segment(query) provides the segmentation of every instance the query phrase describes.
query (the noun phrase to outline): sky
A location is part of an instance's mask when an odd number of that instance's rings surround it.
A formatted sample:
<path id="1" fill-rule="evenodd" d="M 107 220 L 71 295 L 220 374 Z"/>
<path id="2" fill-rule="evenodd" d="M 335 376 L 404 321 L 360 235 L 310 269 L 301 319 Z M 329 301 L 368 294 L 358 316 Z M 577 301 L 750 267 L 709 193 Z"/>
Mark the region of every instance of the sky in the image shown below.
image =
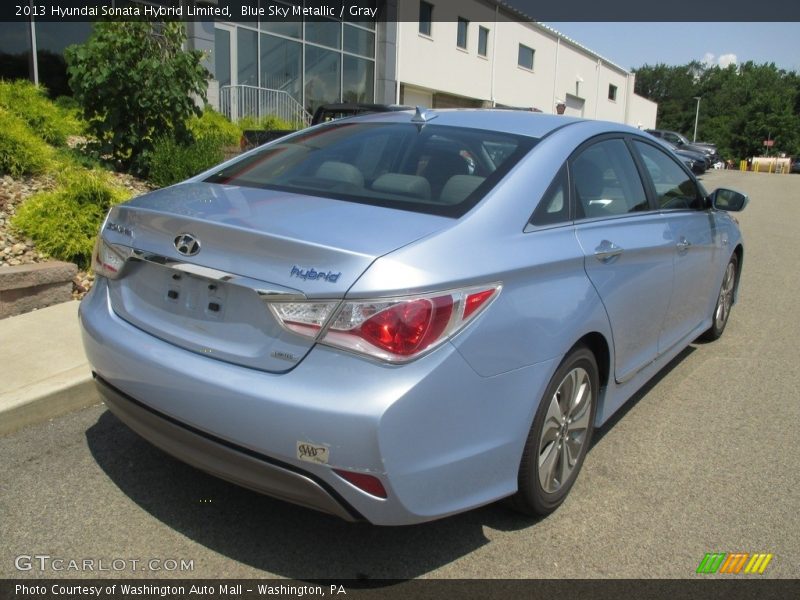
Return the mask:
<path id="1" fill-rule="evenodd" d="M 800 72 L 800 23 L 755 23 L 751 22 L 719 23 L 689 23 L 637 22 L 612 23 L 592 22 L 547 22 L 546 24 L 607 59 L 626 69 L 636 68 L 646 64 L 683 65 L 693 60 L 721 66 L 752 61 L 758 64 L 774 62 L 778 68 Z"/>

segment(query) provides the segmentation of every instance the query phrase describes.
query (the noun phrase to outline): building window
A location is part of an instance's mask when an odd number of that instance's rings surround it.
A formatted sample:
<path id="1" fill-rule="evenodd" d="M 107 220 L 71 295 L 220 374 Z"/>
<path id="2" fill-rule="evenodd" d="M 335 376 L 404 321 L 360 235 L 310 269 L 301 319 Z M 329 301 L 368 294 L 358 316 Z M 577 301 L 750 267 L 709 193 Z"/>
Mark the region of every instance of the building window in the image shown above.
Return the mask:
<path id="1" fill-rule="evenodd" d="M 345 102 L 353 102 L 372 103 L 374 100 L 374 62 L 348 55 L 343 55 L 343 72 L 342 76 L 343 80 L 342 99 Z"/>
<path id="2" fill-rule="evenodd" d="M 322 19 L 318 20 L 307 20 L 305 23 L 305 41 L 337 49 L 341 49 L 341 43 L 342 27 L 341 23 L 327 19 Z"/>
<path id="3" fill-rule="evenodd" d="M 305 95 L 305 108 L 312 115 L 321 104 L 339 101 L 341 97 L 341 53 L 306 44 L 305 49 L 305 81 L 304 85 Z"/>
<path id="4" fill-rule="evenodd" d="M 374 49 L 375 43 L 375 33 L 346 24 L 345 23 L 344 28 L 343 49 L 347 52 L 366 57 L 374 57 L 375 53 Z"/>
<path id="5" fill-rule="evenodd" d="M 433 5 L 428 2 L 422 0 L 420 1 L 419 16 L 419 33 L 423 34 L 427 36 L 431 36 L 432 30 L 432 23 Z"/>
<path id="6" fill-rule="evenodd" d="M 478 54 L 481 56 L 487 56 L 488 50 L 488 44 L 489 30 L 484 27 L 479 27 L 478 50 Z"/>
<path id="7" fill-rule="evenodd" d="M 610 84 L 609 83 L 608 95 L 608 99 L 612 101 L 616 101 L 617 95 L 617 86 Z"/>
<path id="8" fill-rule="evenodd" d="M 534 49 L 528 47 L 521 44 L 519 44 L 518 61 L 518 65 L 529 70 L 533 70 L 534 60 Z"/>
<path id="9" fill-rule="evenodd" d="M 469 21 L 459 16 L 457 26 L 457 46 L 463 49 L 467 49 L 467 45 L 468 29 Z"/>
<path id="10" fill-rule="evenodd" d="M 261 87 L 276 90 L 282 90 L 288 92 L 297 102 L 302 102 L 302 43 L 266 34 L 261 34 L 260 58 Z"/>
<path id="11" fill-rule="evenodd" d="M 257 32 L 247 29 L 239 28 L 237 34 L 237 84 L 242 85 L 259 86 L 258 55 L 258 36 Z"/>

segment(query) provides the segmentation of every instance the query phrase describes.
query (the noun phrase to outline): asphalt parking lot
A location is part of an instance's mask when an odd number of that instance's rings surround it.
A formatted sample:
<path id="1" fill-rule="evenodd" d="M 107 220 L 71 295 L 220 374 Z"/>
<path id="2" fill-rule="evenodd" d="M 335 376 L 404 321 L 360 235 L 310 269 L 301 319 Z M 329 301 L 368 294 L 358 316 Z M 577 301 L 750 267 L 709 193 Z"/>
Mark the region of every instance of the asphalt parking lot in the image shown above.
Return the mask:
<path id="1" fill-rule="evenodd" d="M 702 177 L 707 190 L 726 185 L 750 194 L 750 205 L 740 217 L 746 244 L 741 294 L 724 337 L 716 343 L 692 345 L 599 432 L 577 483 L 565 505 L 545 520 L 525 519 L 497 504 L 433 523 L 403 528 L 381 528 L 345 522 L 258 495 L 201 473 L 165 455 L 137 437 L 99 405 L 0 438 L 0 578 L 121 576 L 126 577 L 260 578 L 588 578 L 691 577 L 706 552 L 763 552 L 775 555 L 762 577 L 800 578 L 800 490 L 797 486 L 800 458 L 800 374 L 797 351 L 800 281 L 796 250 L 800 223 L 800 177 L 718 171 Z M 68 560 L 126 561 L 126 569 L 95 572 L 17 570 L 19 555 L 43 555 Z M 131 560 L 145 561 L 193 560 L 193 570 L 130 571 Z"/>

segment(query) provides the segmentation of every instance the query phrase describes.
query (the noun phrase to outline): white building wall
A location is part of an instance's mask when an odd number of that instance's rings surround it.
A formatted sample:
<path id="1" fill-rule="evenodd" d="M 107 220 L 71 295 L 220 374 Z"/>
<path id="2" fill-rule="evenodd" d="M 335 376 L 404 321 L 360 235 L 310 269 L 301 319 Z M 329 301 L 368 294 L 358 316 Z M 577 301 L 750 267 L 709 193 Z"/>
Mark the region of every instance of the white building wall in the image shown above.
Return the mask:
<path id="1" fill-rule="evenodd" d="M 630 105 L 630 111 L 628 119 L 628 123 L 642 129 L 652 129 L 656 127 L 656 121 L 658 104 L 638 95 L 632 94 Z"/>
<path id="2" fill-rule="evenodd" d="M 401 83 L 423 89 L 442 91 L 453 94 L 488 101 L 491 95 L 492 66 L 490 60 L 479 57 L 477 53 L 479 24 L 494 29 L 494 11 L 486 4 L 472 0 L 458 4 L 449 2 L 437 5 L 434 1 L 434 21 L 431 25 L 431 37 L 420 34 L 417 20 L 419 15 L 419 1 L 413 0 L 399 3 L 399 34 L 400 44 L 398 62 Z M 457 20 L 459 16 L 469 19 L 467 51 L 457 48 Z M 492 43 L 490 33 L 489 48 Z"/>
<path id="3" fill-rule="evenodd" d="M 518 15 L 484 0 L 465 0 L 460 3 L 430 1 L 435 8 L 430 37 L 419 33 L 419 1 L 409 0 L 398 3 L 398 77 L 408 97 L 398 100 L 411 105 L 428 98 L 435 104 L 435 92 L 456 95 L 489 105 L 497 104 L 538 109 L 546 113 L 556 113 L 558 103 L 566 103 L 566 114 L 579 114 L 586 118 L 607 120 L 651 127 L 656 124 L 649 102 L 633 94 L 633 75 L 541 24 L 521 21 Z M 526 69 L 517 64 L 520 43 L 535 50 L 533 70 Z M 457 17 L 469 19 L 467 50 L 457 47 Z M 487 57 L 478 56 L 479 26 L 489 29 Z M 617 87 L 616 100 L 609 99 L 609 84 Z"/>

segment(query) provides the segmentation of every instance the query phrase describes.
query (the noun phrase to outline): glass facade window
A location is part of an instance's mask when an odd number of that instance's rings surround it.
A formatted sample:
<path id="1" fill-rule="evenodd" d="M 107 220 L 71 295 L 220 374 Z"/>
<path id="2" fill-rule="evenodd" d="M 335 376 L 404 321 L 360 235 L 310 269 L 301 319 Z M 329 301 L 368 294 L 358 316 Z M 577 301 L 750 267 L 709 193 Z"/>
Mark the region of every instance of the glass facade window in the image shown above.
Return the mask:
<path id="1" fill-rule="evenodd" d="M 534 49 L 528 47 L 523 45 L 524 44 L 519 44 L 518 59 L 518 65 L 527 69 L 533 70 L 534 62 Z"/>
<path id="2" fill-rule="evenodd" d="M 489 30 L 484 27 L 479 27 L 478 48 L 478 55 L 486 57 L 488 53 L 488 44 Z"/>
<path id="3" fill-rule="evenodd" d="M 262 30 L 281 35 L 298 39 L 302 37 L 302 23 L 294 21 L 284 21 L 279 17 L 274 17 L 275 20 L 261 20 L 260 26 Z"/>
<path id="4" fill-rule="evenodd" d="M 231 85 L 231 72 L 230 31 L 223 29 L 215 28 L 214 65 L 215 63 L 215 77 L 219 82 L 220 86 Z"/>
<path id="5" fill-rule="evenodd" d="M 321 20 L 319 21 L 306 21 L 305 26 L 305 39 L 306 41 L 338 49 L 342 48 L 341 43 L 342 23 L 329 20 Z"/>
<path id="6" fill-rule="evenodd" d="M 343 89 L 342 100 L 345 102 L 353 102 L 370 103 L 374 102 L 374 89 L 373 85 L 374 77 L 374 65 L 373 61 L 346 55 L 343 58 Z"/>
<path id="7" fill-rule="evenodd" d="M 239 28 L 237 32 L 237 81 L 238 85 L 244 85 L 259 86 L 258 75 L 258 33 L 249 29 Z"/>
<path id="8" fill-rule="evenodd" d="M 429 36 L 433 35 L 432 34 L 433 5 L 428 2 L 421 0 L 419 10 L 419 33 Z"/>
<path id="9" fill-rule="evenodd" d="M 469 22 L 466 18 L 459 17 L 457 24 L 457 46 L 463 49 L 467 49 L 468 29 Z"/>
<path id="10" fill-rule="evenodd" d="M 374 57 L 375 33 L 345 24 L 344 27 L 344 38 L 343 49 L 347 52 L 367 57 Z"/>
<path id="11" fill-rule="evenodd" d="M 286 91 L 299 102 L 302 102 L 302 44 L 267 34 L 261 34 L 261 87 Z"/>
<path id="12" fill-rule="evenodd" d="M 32 64 L 30 30 L 30 24 L 26 22 L 0 22 L 0 79 L 7 79 L 32 78 Z"/>
<path id="13" fill-rule="evenodd" d="M 49 89 L 49 94 L 53 97 L 61 95 L 71 95 L 64 56 L 64 50 L 68 46 L 86 41 L 91 35 L 93 24 L 88 22 L 35 22 L 36 32 L 37 54 L 39 82 Z"/>
<path id="14" fill-rule="evenodd" d="M 341 53 L 306 44 L 305 49 L 305 108 L 312 114 L 322 104 L 338 101 L 341 97 Z"/>

